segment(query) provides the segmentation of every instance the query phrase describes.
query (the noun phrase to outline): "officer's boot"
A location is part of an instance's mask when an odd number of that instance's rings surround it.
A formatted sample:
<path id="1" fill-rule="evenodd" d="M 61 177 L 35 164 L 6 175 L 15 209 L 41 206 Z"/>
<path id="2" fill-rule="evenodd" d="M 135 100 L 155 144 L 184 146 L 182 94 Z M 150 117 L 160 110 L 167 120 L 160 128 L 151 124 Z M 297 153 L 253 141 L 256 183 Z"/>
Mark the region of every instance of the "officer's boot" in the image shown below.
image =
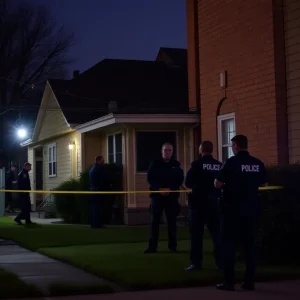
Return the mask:
<path id="1" fill-rule="evenodd" d="M 19 225 L 23 225 L 23 224 L 20 219 L 19 220 L 16 216 L 14 219 L 14 221 Z"/>

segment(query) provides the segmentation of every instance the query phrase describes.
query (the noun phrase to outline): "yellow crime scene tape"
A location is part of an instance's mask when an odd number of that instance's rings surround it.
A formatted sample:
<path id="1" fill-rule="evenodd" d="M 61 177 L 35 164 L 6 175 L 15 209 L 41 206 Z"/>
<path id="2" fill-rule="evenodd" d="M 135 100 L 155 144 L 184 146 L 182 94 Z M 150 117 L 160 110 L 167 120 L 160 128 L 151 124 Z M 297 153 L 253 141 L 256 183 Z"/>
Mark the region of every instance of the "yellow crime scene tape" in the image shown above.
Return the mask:
<path id="1" fill-rule="evenodd" d="M 148 190 L 132 191 L 69 191 L 47 190 L 9 190 L 1 189 L 0 192 L 5 193 L 5 192 L 18 193 L 26 193 L 47 194 L 141 194 L 158 193 L 162 193 L 162 191 L 152 191 Z M 259 190 L 275 190 L 284 189 L 284 187 L 282 186 L 267 186 L 265 187 L 260 187 Z M 181 190 L 171 190 L 167 192 L 169 193 L 188 193 L 192 191 L 193 190 L 188 189 L 185 189 Z"/>

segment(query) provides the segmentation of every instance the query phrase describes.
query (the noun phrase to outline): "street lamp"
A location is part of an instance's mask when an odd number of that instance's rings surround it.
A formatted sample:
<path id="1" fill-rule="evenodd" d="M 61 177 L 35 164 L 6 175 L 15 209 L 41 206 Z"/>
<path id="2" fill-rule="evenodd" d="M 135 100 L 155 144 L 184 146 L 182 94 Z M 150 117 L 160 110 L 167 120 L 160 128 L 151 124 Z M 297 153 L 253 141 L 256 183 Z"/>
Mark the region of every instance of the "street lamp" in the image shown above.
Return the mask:
<path id="1" fill-rule="evenodd" d="M 22 139 L 26 137 L 27 136 L 27 132 L 26 129 L 22 128 L 20 128 L 17 130 L 17 134 L 20 139 Z"/>

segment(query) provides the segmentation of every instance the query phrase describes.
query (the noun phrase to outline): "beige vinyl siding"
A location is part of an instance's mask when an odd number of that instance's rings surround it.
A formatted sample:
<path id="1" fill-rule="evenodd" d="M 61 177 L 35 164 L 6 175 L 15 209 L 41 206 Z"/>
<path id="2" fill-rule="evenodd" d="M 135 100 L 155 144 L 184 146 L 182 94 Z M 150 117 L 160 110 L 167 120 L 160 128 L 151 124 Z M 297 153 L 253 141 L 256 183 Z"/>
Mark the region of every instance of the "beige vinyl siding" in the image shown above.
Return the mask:
<path id="1" fill-rule="evenodd" d="M 287 99 L 288 121 L 289 152 L 289 157 L 290 163 L 300 160 L 300 1 L 296 0 L 284 0 L 284 16 L 285 36 L 286 58 Z"/>
<path id="2" fill-rule="evenodd" d="M 82 153 L 81 134 L 77 133 L 73 134 L 75 135 L 76 153 L 76 163 L 77 173 L 79 176 L 82 171 Z"/>
<path id="3" fill-rule="evenodd" d="M 39 131 L 38 140 L 41 140 L 66 131 L 70 129 L 66 120 L 60 108 L 59 107 L 54 95 L 52 91 L 51 93 L 45 93 L 45 97 L 47 96 L 44 114 L 43 116 L 42 123 L 41 127 Z"/>
<path id="4" fill-rule="evenodd" d="M 90 132 L 84 133 L 84 163 L 83 165 L 84 169 L 87 168 L 93 164 L 96 156 L 101 155 L 105 156 L 106 149 L 105 136 L 104 134 L 98 131 L 99 132 Z"/>
<path id="5" fill-rule="evenodd" d="M 76 144 L 73 150 L 74 152 L 73 159 L 79 160 L 78 159 L 78 154 L 81 145 L 77 144 L 78 140 L 78 133 L 73 133 L 61 137 L 54 140 L 51 140 L 44 144 L 43 147 L 44 177 L 44 189 L 47 190 L 53 189 L 55 188 L 64 181 L 68 180 L 72 177 L 76 177 L 80 175 L 77 168 L 74 170 L 72 175 L 71 156 L 71 152 L 69 148 L 70 141 L 75 141 Z M 55 143 L 56 147 L 56 177 L 49 177 L 49 163 L 48 146 Z M 78 165 L 79 164 L 73 161 L 74 165 Z"/>

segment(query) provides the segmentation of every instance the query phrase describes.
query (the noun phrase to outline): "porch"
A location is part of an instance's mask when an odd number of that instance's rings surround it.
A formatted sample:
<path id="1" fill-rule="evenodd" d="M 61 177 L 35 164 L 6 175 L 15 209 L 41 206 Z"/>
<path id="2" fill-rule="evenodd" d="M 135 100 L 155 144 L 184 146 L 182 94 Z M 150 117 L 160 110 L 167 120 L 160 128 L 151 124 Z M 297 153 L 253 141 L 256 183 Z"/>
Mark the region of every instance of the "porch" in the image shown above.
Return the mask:
<path id="1" fill-rule="evenodd" d="M 174 147 L 174 155 L 181 163 L 184 172 L 186 172 L 194 158 L 193 135 L 193 128 L 198 121 L 198 116 L 193 115 L 111 115 L 80 126 L 76 128 L 81 135 L 82 161 L 82 169 L 84 170 L 94 163 L 94 158 L 98 155 L 103 155 L 107 163 L 123 164 L 123 189 L 126 191 L 144 191 L 149 189 L 146 177 L 148 167 L 150 162 L 156 157 L 161 155 L 161 147 L 163 143 L 168 142 L 172 143 Z M 131 225 L 149 223 L 149 194 L 128 194 L 124 195 L 125 207 L 125 223 Z M 187 199 L 186 194 L 181 194 L 180 201 L 183 207 L 186 205 Z"/>

